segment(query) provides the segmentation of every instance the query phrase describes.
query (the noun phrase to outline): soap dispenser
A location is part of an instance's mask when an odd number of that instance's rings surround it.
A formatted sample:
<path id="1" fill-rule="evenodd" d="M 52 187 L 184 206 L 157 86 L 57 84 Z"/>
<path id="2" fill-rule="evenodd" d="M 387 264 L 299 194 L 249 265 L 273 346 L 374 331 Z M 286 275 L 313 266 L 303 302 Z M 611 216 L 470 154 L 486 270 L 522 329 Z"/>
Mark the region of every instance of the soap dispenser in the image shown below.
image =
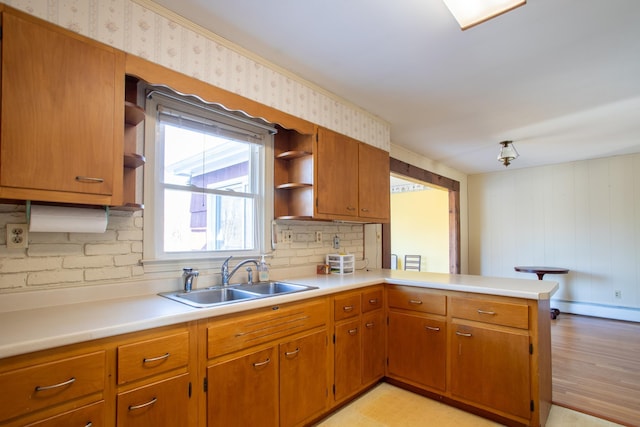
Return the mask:
<path id="1" fill-rule="evenodd" d="M 261 260 L 258 267 L 258 277 L 260 282 L 265 282 L 269 281 L 269 273 L 268 266 L 265 260 L 265 256 L 264 253 L 261 257 Z"/>

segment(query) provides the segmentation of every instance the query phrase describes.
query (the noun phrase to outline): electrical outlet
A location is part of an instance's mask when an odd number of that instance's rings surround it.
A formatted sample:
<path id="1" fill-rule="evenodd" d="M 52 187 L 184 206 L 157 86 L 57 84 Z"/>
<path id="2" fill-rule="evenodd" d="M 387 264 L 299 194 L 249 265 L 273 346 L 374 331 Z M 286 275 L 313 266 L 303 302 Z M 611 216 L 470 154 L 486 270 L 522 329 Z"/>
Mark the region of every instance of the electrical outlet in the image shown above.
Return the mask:
<path id="1" fill-rule="evenodd" d="M 290 230 L 283 230 L 282 233 L 282 242 L 285 243 L 291 243 L 293 240 L 293 232 Z"/>
<path id="2" fill-rule="evenodd" d="M 6 233 L 7 241 L 7 248 L 28 248 L 28 224 L 7 224 L 7 229 Z"/>
<path id="3" fill-rule="evenodd" d="M 318 243 L 322 243 L 322 232 L 320 231 L 316 231 L 315 234 L 315 242 Z"/>
<path id="4" fill-rule="evenodd" d="M 615 290 L 615 298 L 621 298 L 621 290 Z"/>
<path id="5" fill-rule="evenodd" d="M 335 249 L 339 249 L 340 247 L 340 240 L 339 236 L 335 235 L 333 239 L 333 248 Z"/>

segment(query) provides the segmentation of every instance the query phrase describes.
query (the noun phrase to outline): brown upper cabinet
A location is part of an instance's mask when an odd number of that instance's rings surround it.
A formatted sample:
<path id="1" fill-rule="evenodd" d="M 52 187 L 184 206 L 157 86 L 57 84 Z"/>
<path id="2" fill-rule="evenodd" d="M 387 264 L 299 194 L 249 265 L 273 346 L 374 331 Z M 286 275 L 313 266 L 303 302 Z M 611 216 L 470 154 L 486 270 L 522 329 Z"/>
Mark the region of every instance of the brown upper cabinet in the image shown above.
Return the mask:
<path id="1" fill-rule="evenodd" d="M 390 214 L 389 189 L 389 156 L 387 152 L 325 128 L 319 127 L 316 135 L 303 135 L 296 132 L 283 130 L 276 135 L 275 151 L 276 160 L 275 169 L 275 218 L 287 218 L 354 221 L 378 223 L 388 222 Z"/>
<path id="2" fill-rule="evenodd" d="M 389 165 L 389 156 L 387 152 L 324 128 L 319 128 L 317 146 L 317 213 L 319 218 L 351 220 L 380 223 L 389 221 L 390 212 L 389 185 L 390 174 Z"/>
<path id="3" fill-rule="evenodd" d="M 122 204 L 124 111 L 124 53 L 115 49 L 10 8 L 0 5 L 2 17 L 2 72 L 0 138 L 0 199 L 10 199 L 100 205 L 118 205 Z"/>

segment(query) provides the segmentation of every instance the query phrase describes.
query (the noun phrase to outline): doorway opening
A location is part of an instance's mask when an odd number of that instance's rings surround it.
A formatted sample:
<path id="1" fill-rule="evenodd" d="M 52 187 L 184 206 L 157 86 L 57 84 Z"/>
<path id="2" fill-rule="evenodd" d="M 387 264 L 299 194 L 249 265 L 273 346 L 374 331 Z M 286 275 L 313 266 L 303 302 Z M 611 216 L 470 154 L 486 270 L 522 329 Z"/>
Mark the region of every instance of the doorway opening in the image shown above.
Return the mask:
<path id="1" fill-rule="evenodd" d="M 390 170 L 392 175 L 406 180 L 411 183 L 433 187 L 447 192 L 448 206 L 448 272 L 452 274 L 460 274 L 460 186 L 459 182 L 425 170 L 401 161 L 390 158 Z M 391 268 L 392 260 L 391 228 L 394 223 L 393 217 L 391 223 L 382 225 L 382 248 L 383 268 Z M 419 221 L 429 215 L 428 206 L 420 207 L 414 205 L 415 217 L 414 221 Z M 420 237 L 418 229 L 413 237 L 413 241 L 428 237 Z M 437 270 L 444 270 L 446 267 L 440 266 Z"/>
<path id="2" fill-rule="evenodd" d="M 409 269 L 427 272 L 449 273 L 448 191 L 439 187 L 392 173 L 390 202 L 391 208 L 391 247 L 392 257 L 391 268 L 402 269 Z"/>

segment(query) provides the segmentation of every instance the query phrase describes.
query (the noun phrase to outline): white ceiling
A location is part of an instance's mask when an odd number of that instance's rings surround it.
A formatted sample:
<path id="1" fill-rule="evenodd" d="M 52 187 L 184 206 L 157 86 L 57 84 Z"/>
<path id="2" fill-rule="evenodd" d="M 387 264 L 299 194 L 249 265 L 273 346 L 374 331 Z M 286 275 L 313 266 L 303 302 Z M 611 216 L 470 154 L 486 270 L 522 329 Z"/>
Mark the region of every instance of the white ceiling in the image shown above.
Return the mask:
<path id="1" fill-rule="evenodd" d="M 157 3 L 285 69 L 336 94 L 391 123 L 391 142 L 469 174 L 505 169 L 496 159 L 500 141 L 511 139 L 521 155 L 508 169 L 640 152 L 640 0 L 529 0 L 526 5 L 463 32 L 441 0 L 154 0 Z"/>

